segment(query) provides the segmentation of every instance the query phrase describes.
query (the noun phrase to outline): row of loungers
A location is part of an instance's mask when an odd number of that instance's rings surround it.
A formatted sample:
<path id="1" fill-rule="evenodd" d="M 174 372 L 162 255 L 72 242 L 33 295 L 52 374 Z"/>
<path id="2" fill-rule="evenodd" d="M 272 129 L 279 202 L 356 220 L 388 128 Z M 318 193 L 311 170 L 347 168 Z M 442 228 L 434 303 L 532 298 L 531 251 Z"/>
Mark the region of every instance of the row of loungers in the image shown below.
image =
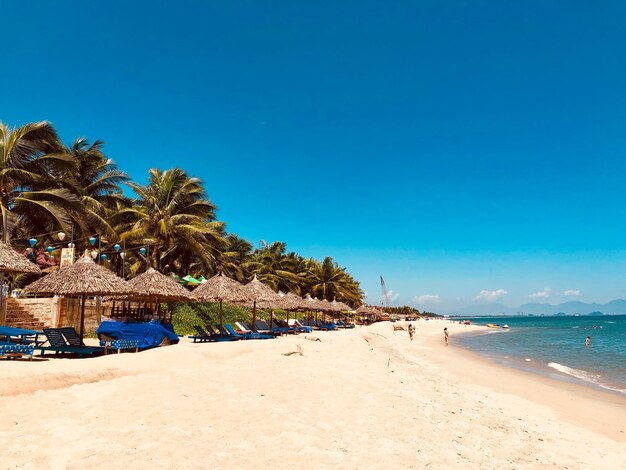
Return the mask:
<path id="1" fill-rule="evenodd" d="M 218 325 L 194 326 L 197 334 L 188 337 L 195 342 L 214 342 L 259 339 L 271 339 L 282 335 L 289 334 L 310 333 L 314 330 L 323 330 L 327 331 L 336 330 L 343 328 L 354 328 L 354 325 L 342 323 L 327 323 L 319 321 L 313 322 L 314 321 L 307 322 L 296 320 L 290 320 L 289 326 L 281 326 L 274 322 L 270 325 L 262 320 L 256 320 L 254 329 L 250 323 L 242 322 L 236 322 L 237 330 L 231 324 Z"/>
<path id="2" fill-rule="evenodd" d="M 69 355 L 81 357 L 107 354 L 108 351 L 114 350 L 118 353 L 124 350 L 133 350 L 138 351 L 138 340 L 114 340 L 100 346 L 86 346 L 77 332 L 73 327 L 55 328 L 44 328 L 43 332 L 24 330 L 8 327 L 1 327 L 0 337 L 5 340 L 0 341 L 0 357 L 12 358 L 24 356 L 28 356 L 32 359 L 34 352 L 39 352 L 42 356 L 47 352 L 57 355 Z"/>

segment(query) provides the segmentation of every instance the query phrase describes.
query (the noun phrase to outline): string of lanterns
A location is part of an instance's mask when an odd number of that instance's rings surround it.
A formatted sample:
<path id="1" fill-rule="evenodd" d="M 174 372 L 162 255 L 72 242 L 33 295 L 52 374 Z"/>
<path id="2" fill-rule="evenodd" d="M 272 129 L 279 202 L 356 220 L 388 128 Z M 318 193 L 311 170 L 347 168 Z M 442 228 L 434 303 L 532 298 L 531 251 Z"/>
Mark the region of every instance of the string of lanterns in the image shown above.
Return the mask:
<path id="1" fill-rule="evenodd" d="M 100 253 L 100 260 L 104 262 L 108 259 L 108 254 L 119 253 L 120 258 L 123 260 L 126 256 L 126 252 L 138 251 L 144 258 L 148 252 L 147 248 L 145 246 L 126 249 L 125 246 L 122 252 L 122 246 L 118 243 L 116 243 L 112 246 L 114 251 L 102 252 L 100 246 L 98 250 L 92 250 L 90 254 L 94 261 Z M 50 244 L 46 247 L 46 251 L 50 256 L 55 249 L 55 245 L 60 245 L 65 239 L 67 235 L 63 232 L 58 232 L 57 235 L 60 243 L 54 243 Z M 28 244 L 27 251 L 30 257 L 34 257 L 33 248 L 38 244 L 38 240 L 35 236 L 28 239 Z M 76 239 L 77 241 L 87 239 L 90 245 L 93 247 L 97 241 L 100 242 L 100 237 L 92 235 L 92 236 Z M 68 244 L 68 248 L 75 248 L 75 244 L 73 241 Z M 55 232 L 50 232 L 50 233 L 38 235 L 40 236 L 53 234 Z"/>

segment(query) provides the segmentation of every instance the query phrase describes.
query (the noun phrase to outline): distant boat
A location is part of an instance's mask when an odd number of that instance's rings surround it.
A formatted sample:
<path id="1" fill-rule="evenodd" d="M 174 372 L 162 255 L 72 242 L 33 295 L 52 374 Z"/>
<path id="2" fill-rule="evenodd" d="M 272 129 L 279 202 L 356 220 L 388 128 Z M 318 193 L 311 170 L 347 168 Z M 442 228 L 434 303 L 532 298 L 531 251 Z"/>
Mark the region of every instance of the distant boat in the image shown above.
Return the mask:
<path id="1" fill-rule="evenodd" d="M 501 327 L 504 329 L 509 329 L 509 325 L 507 324 L 506 324 Z"/>

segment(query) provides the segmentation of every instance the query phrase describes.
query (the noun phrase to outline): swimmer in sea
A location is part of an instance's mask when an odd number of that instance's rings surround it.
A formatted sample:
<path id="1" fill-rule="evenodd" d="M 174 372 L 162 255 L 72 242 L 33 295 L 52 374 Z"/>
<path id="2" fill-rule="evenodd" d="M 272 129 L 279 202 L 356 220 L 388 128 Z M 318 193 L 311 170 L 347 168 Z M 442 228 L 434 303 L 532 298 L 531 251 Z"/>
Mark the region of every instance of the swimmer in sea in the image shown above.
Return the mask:
<path id="1" fill-rule="evenodd" d="M 590 336 L 587 336 L 585 342 L 585 344 L 587 347 L 590 346 Z"/>

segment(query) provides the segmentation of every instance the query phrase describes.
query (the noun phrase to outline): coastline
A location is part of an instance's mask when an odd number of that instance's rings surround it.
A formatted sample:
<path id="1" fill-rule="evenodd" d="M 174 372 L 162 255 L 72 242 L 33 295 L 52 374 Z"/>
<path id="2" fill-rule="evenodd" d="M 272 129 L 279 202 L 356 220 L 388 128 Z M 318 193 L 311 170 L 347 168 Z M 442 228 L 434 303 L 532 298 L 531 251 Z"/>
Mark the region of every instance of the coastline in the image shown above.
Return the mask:
<path id="1" fill-rule="evenodd" d="M 410 342 L 406 331 L 393 331 L 393 324 L 382 323 L 347 331 L 315 333 L 265 341 L 207 344 L 183 343 L 136 354 L 111 355 L 93 359 L 2 362 L 4 381 L 0 382 L 0 398 L 4 413 L 0 433 L 8 444 L 0 449 L 0 468 L 107 468 L 121 462 L 132 468 L 499 468 L 615 468 L 615 462 L 626 461 L 626 402 L 608 394 L 510 369 L 453 346 L 455 336 L 466 328 L 442 320 L 418 321 L 415 340 Z M 442 330 L 445 325 L 451 332 L 451 347 L 443 345 Z"/>
<path id="2" fill-rule="evenodd" d="M 538 367 L 536 372 L 501 363 L 496 359 L 466 347 L 455 346 L 451 341 L 450 352 L 447 357 L 432 355 L 429 359 L 448 368 L 455 374 L 470 382 L 488 387 L 501 393 L 514 394 L 525 399 L 548 406 L 556 411 L 562 418 L 606 436 L 619 442 L 626 443 L 626 406 L 626 396 L 618 392 L 602 388 L 598 385 L 591 383 L 577 382 L 551 377 L 540 372 Z M 451 337 L 470 332 L 453 331 Z M 484 367 L 492 369 L 494 373 L 484 374 Z M 433 346 L 437 343 L 436 338 L 429 338 Z M 487 327 L 476 325 L 476 327 L 482 329 Z"/>

